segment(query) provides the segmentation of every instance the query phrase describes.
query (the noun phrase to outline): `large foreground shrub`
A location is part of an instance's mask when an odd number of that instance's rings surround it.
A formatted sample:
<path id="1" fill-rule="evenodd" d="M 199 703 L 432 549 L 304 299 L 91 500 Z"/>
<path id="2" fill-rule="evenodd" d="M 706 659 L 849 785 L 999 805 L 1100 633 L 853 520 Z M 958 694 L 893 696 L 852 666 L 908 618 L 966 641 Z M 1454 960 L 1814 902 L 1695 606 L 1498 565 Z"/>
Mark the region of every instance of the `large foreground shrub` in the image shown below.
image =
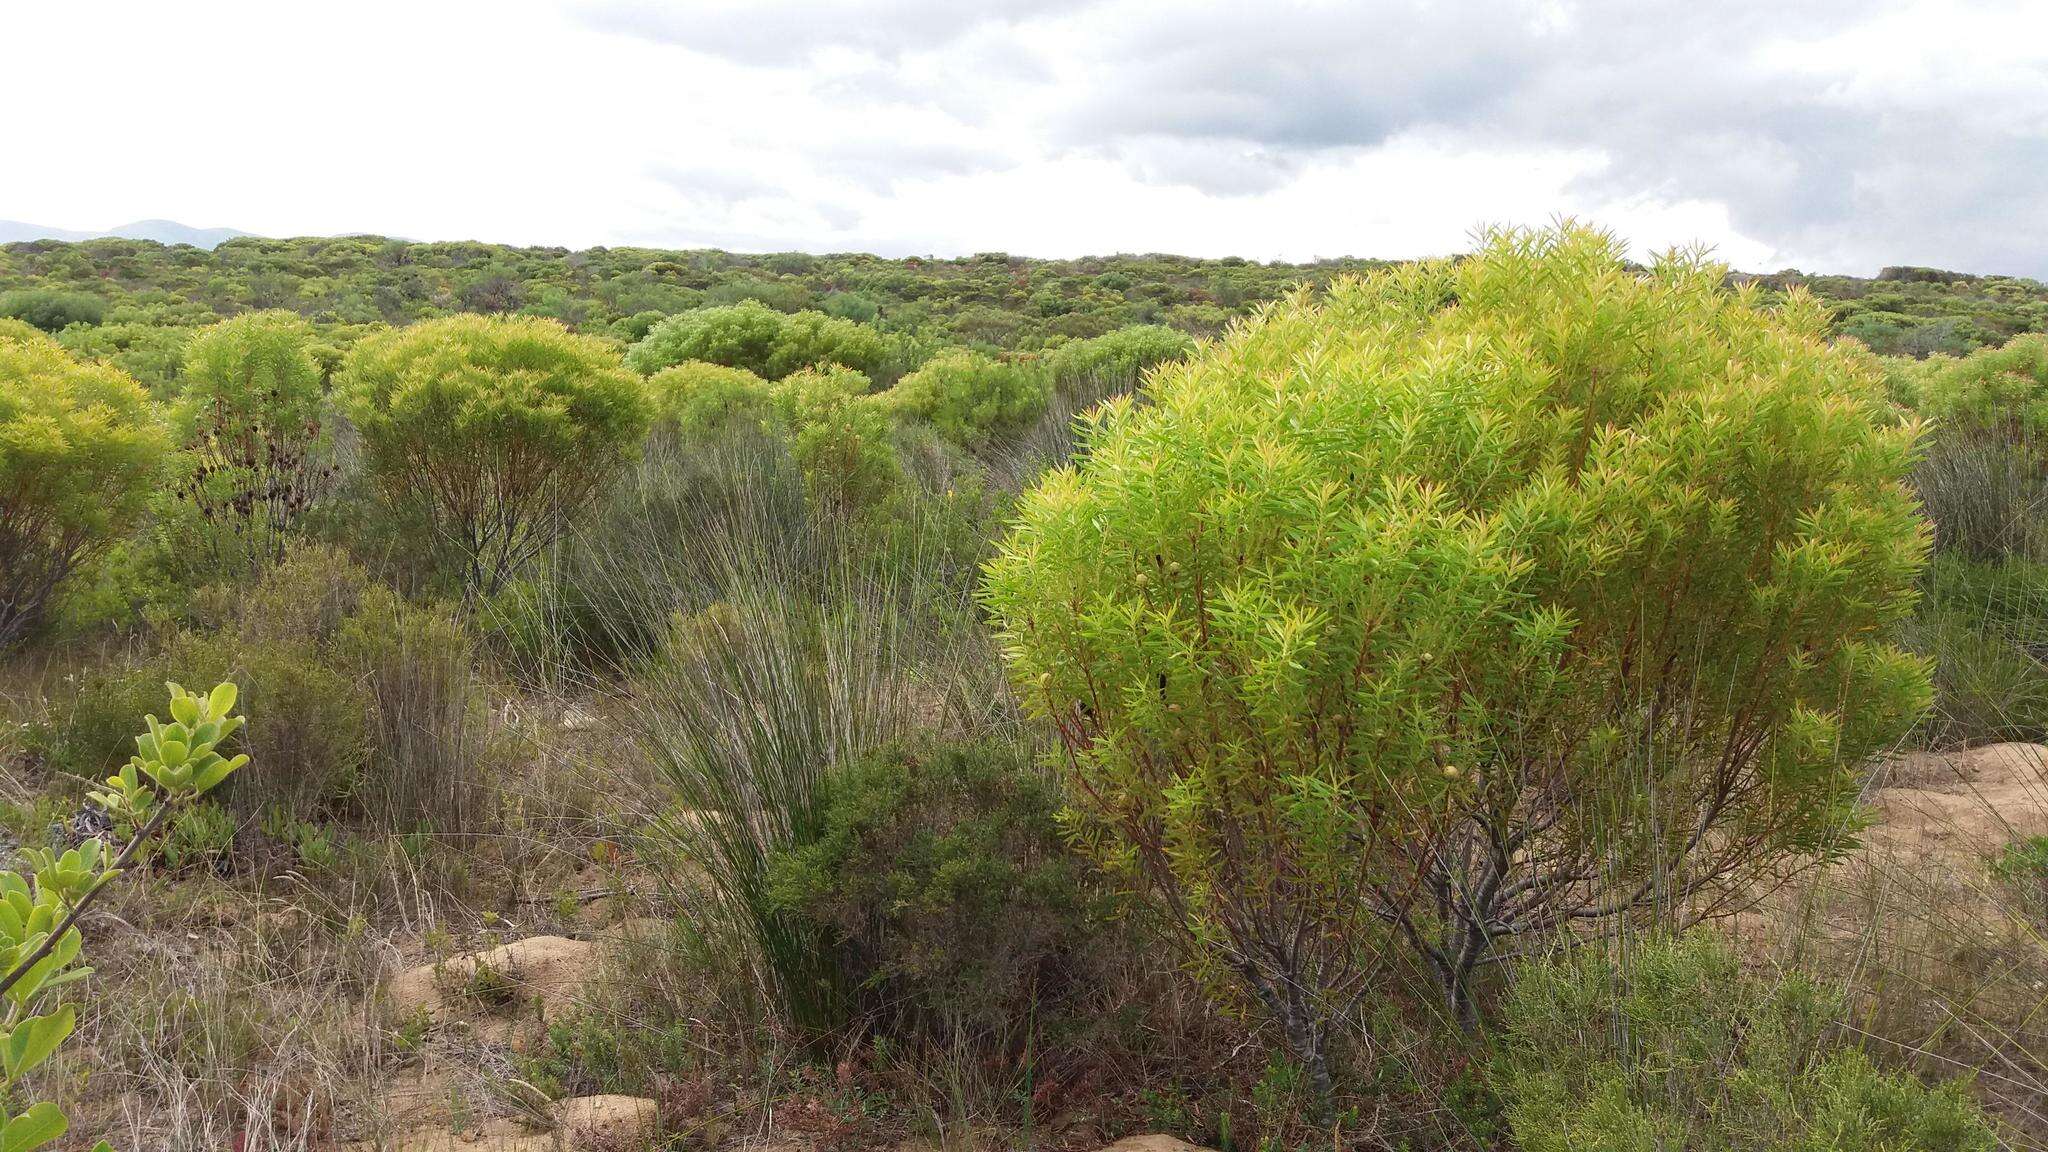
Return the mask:
<path id="1" fill-rule="evenodd" d="M 55 590 L 80 564 L 128 530 L 142 510 L 163 462 L 168 439 L 141 386 L 118 369 L 75 362 L 52 341 L 16 327 L 0 331 L 0 649 L 16 641 L 45 611 Z"/>
<path id="2" fill-rule="evenodd" d="M 1082 843 L 1159 892 L 1209 966 L 1230 972 L 1269 1012 L 1327 1099 L 1327 1029 L 1361 991 L 1382 931 L 1405 943 L 1438 982 L 1451 1012 L 1473 1019 L 1477 973 L 1514 937 L 1631 916 L 1699 917 L 1745 901 L 1756 877 L 1848 844 L 1861 758 L 1901 734 L 1926 703 L 1927 671 L 1886 639 L 1910 607 L 1927 537 L 1905 482 L 1915 433 L 1893 420 L 1875 373 L 1826 345 L 1826 313 L 1800 293 L 1775 312 L 1724 286 L 1721 268 L 1679 255 L 1634 272 L 1614 238 L 1573 227 L 1495 234 L 1469 259 L 1390 270 L 1291 300 L 1150 380 L 1144 404 L 1113 402 L 1100 411 L 1079 464 L 1052 472 L 1027 496 L 985 588 L 1025 699 L 1063 736 Z"/>
<path id="3" fill-rule="evenodd" d="M 1535 964 L 1522 970 L 1506 1005 L 1504 1039 L 1493 1072 L 1517 1146 L 1527 1152 L 1652 1152 L 1684 1148 L 1747 1152 L 1986 1152 L 2002 1146 L 1990 1126 L 1956 1084 L 1931 1090 L 1906 1075 L 1882 1072 L 1834 1034 L 1842 1006 L 1838 998 L 1796 974 L 1772 982 L 1745 974 L 1733 954 L 1704 936 L 1686 942 L 1648 944 L 1630 952 L 1622 965 L 1590 949 L 1573 959 Z"/>
<path id="4" fill-rule="evenodd" d="M 357 344 L 344 370 L 348 410 L 362 438 L 365 461 L 389 501 L 419 511 L 459 558 L 464 591 L 487 595 L 554 539 L 567 519 L 588 505 L 601 486 L 641 443 L 649 417 L 642 383 L 619 366 L 615 353 L 602 340 L 570 333 L 549 319 L 468 315 L 429 321 Z"/>

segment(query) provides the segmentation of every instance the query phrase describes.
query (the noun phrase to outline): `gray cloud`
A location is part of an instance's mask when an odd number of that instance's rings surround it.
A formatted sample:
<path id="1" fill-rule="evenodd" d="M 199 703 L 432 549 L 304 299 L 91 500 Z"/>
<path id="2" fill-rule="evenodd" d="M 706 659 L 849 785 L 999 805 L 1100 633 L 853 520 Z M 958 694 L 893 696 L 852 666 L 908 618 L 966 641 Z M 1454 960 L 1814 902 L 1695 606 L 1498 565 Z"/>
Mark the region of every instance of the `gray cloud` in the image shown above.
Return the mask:
<path id="1" fill-rule="evenodd" d="M 600 0 L 578 8 L 585 21 L 604 30 L 668 43 L 745 63 L 790 64 L 826 47 L 852 48 L 890 57 L 946 44 L 982 25 L 1008 23 L 1078 5 L 1084 0 L 731 0 Z"/>
<path id="2" fill-rule="evenodd" d="M 1821 267 L 1864 269 L 1906 261 L 2048 276 L 2048 71 L 2048 16 L 2029 0 L 1717 0 L 1511 0 L 1485 5 L 1396 0 L 1281 0 L 1164 5 L 1145 0 L 1027 0 L 1022 4 L 792 0 L 743 5 L 734 0 L 669 7 L 616 0 L 591 15 L 605 26 L 764 66 L 789 65 L 833 44 L 877 55 L 869 72 L 834 76 L 835 102 L 939 110 L 967 132 L 969 144 L 850 141 L 819 153 L 818 164 L 874 189 L 898 179 L 998 168 L 1021 154 L 1110 156 L 1142 180 L 1227 196 L 1255 195 L 1288 184 L 1304 167 L 1418 134 L 1473 152 L 1558 148 L 1600 153 L 1608 162 L 1575 189 L 1594 201 L 1718 201 L 1738 232 Z M 1886 22 L 1918 18 L 1901 32 Z"/>
<path id="3" fill-rule="evenodd" d="M 749 171 L 731 168 L 705 167 L 688 167 L 669 164 L 654 164 L 647 168 L 647 175 L 691 199 L 730 205 L 777 194 L 781 190 L 774 183 Z"/>
<path id="4" fill-rule="evenodd" d="M 912 135 L 840 136 L 804 150 L 805 159 L 826 176 L 879 192 L 901 181 L 1008 169 L 1015 163 L 1012 154 L 990 147 L 919 138 Z"/>

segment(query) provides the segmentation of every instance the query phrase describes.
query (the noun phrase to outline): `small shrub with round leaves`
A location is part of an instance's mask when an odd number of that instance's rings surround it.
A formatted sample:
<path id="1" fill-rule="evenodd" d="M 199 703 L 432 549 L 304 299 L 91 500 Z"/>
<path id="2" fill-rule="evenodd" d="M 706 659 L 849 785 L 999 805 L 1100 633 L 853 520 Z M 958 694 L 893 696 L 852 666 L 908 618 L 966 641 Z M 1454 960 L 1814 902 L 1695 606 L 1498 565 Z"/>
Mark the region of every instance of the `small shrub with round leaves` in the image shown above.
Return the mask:
<path id="1" fill-rule="evenodd" d="M 90 976 L 92 970 L 79 963 L 83 941 L 75 924 L 103 890 L 146 849 L 170 820 L 198 805 L 202 797 L 247 763 L 247 756 L 224 757 L 216 750 L 243 725 L 233 713 L 236 685 L 224 682 L 205 694 L 194 694 L 169 683 L 171 722 L 146 717 L 148 731 L 136 739 L 137 754 L 90 797 L 110 815 L 127 839 L 118 853 L 98 838 L 64 851 L 30 850 L 28 872 L 0 871 L 0 1094 L 10 1098 L 26 1077 L 51 1057 L 75 1027 L 76 1009 L 73 1005 L 48 1006 L 48 994 Z M 70 1122 L 57 1104 L 39 1100 L 17 1114 L 0 1118 L 0 1152 L 31 1152 L 64 1136 Z M 103 1141 L 94 1152 L 111 1152 Z"/>

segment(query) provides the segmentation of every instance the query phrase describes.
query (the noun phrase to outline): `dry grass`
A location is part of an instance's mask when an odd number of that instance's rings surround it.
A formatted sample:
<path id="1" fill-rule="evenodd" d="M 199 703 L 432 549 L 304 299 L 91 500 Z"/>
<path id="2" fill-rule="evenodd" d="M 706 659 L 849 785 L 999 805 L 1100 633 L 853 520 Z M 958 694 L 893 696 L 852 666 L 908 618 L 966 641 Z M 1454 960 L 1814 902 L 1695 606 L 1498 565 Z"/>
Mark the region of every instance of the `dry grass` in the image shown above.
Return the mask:
<path id="1" fill-rule="evenodd" d="M 2048 917 L 2030 894 L 1993 878 L 1990 865 L 1998 852 L 2018 836 L 2048 831 L 2048 778 L 2041 767 L 1995 776 L 1951 768 L 1946 758 L 1920 753 L 1886 765 L 1873 780 L 1870 796 L 1883 815 L 1863 850 L 1839 866 L 1819 873 L 1731 928 L 1760 960 L 1801 970 L 1845 991 L 1851 1012 L 1846 1026 L 1880 1063 L 1908 1065 L 1931 1080 L 1968 1074 L 1987 1109 L 2011 1127 L 2014 1147 L 2048 1148 Z"/>

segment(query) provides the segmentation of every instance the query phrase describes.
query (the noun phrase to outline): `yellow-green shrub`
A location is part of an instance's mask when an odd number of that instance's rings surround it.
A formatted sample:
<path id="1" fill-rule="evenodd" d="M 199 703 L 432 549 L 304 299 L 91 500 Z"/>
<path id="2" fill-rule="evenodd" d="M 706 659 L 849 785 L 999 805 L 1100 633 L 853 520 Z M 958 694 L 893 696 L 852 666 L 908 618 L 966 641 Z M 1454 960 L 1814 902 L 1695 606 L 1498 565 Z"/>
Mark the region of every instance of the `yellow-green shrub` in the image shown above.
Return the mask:
<path id="1" fill-rule="evenodd" d="M 140 385 L 118 369 L 76 362 L 41 334 L 26 335 L 15 326 L 0 332 L 0 648 L 15 642 L 40 618 L 60 584 L 83 562 L 118 538 L 135 523 L 162 468 L 168 443 L 161 421 Z"/>
<path id="2" fill-rule="evenodd" d="M 853 369 L 830 366 L 800 370 L 777 382 L 772 393 L 773 410 L 791 438 L 793 454 L 804 474 L 806 488 L 813 500 L 839 512 L 853 513 L 874 507 L 900 483 L 902 468 L 892 441 L 892 427 L 885 401 L 868 394 L 869 379 Z"/>
<path id="3" fill-rule="evenodd" d="M 888 395 L 901 411 L 930 422 L 945 438 L 973 447 L 1025 427 L 1044 413 L 1051 393 L 1044 374 L 1036 366 L 997 360 L 969 351 L 955 351 L 936 356 L 898 382 Z"/>
<path id="4" fill-rule="evenodd" d="M 1357 995 L 1379 933 L 1390 931 L 1440 983 L 1449 1012 L 1474 1016 L 1479 974 L 1507 940 L 1573 923 L 1681 912 L 1849 842 L 1862 757 L 1899 736 L 1926 706 L 1927 669 L 1888 640 L 1910 608 L 1927 536 L 1906 482 L 1915 432 L 1894 418 L 1875 373 L 1828 345 L 1826 311 L 1801 293 L 1768 310 L 1751 290 L 1726 291 L 1721 268 L 1680 254 L 1637 271 L 1611 236 L 1571 227 L 1496 233 L 1465 260 L 1397 268 L 1294 297 L 1150 379 L 1143 404 L 1113 400 L 1096 415 L 1078 464 L 1051 472 L 1027 495 L 984 590 L 1023 699 L 1065 739 L 1080 842 L 1161 893 L 1202 958 L 1268 1009 L 1326 1100 L 1330 1008 Z"/>
<path id="5" fill-rule="evenodd" d="M 657 371 L 647 382 L 656 420 L 670 425 L 684 437 L 715 434 L 721 430 L 744 425 L 759 426 L 770 414 L 771 384 L 748 370 L 701 361 L 688 361 Z"/>
<path id="6" fill-rule="evenodd" d="M 622 368 L 611 346 L 599 338 L 573 334 L 551 319 L 465 315 L 430 321 L 366 339 L 353 348 L 343 372 L 347 409 L 362 439 L 365 464 L 391 504 L 417 509 L 458 559 L 465 593 L 487 595 L 557 537 L 565 520 L 584 507 L 641 443 L 649 417 L 643 382 Z"/>
<path id="7" fill-rule="evenodd" d="M 159 530 L 176 544 L 166 548 L 182 569 L 217 579 L 232 571 L 255 572 L 280 560 L 300 524 L 332 486 L 335 474 L 328 434 L 324 375 L 314 353 L 316 338 L 311 326 L 294 312 L 269 311 L 241 315 L 200 331 L 187 346 L 182 389 L 172 413 L 185 458 L 175 505 L 166 508 L 168 522 Z"/>

